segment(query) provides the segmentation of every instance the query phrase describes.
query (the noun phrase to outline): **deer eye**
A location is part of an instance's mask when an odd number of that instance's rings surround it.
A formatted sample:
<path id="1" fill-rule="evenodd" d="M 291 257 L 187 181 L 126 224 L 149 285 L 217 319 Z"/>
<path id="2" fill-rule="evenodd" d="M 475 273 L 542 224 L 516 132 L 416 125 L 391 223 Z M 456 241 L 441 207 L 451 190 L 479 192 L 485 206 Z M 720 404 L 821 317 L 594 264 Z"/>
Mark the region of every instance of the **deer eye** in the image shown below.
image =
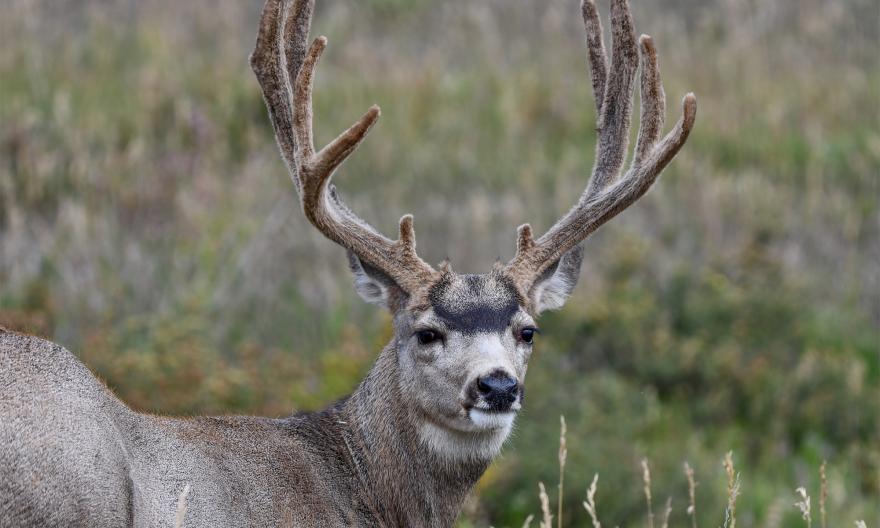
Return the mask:
<path id="1" fill-rule="evenodd" d="M 427 345 L 436 341 L 440 339 L 441 337 L 440 333 L 436 331 L 432 330 L 421 330 L 416 333 L 419 343 L 423 345 Z"/>
<path id="2" fill-rule="evenodd" d="M 534 335 L 539 331 L 535 328 L 529 327 L 521 330 L 520 337 L 524 343 L 530 344 L 533 343 Z"/>

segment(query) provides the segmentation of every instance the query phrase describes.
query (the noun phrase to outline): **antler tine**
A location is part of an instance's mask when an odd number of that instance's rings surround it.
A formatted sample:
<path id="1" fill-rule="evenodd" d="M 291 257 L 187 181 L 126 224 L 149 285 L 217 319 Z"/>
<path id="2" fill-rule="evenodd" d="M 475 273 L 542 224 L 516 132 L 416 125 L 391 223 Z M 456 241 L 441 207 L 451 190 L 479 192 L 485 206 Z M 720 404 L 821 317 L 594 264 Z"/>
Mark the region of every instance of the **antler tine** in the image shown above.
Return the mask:
<path id="1" fill-rule="evenodd" d="M 605 71 L 606 66 L 599 19 L 593 0 L 583 0 L 582 9 L 587 36 L 592 82 L 599 112 L 599 135 L 595 165 L 590 183 L 576 205 L 538 240 L 533 240 L 529 224 L 519 227 L 516 256 L 505 267 L 523 292 L 528 292 L 538 277 L 567 252 L 579 244 L 599 227 L 643 196 L 686 141 L 695 121 L 697 100 L 691 92 L 682 101 L 683 114 L 672 130 L 658 143 L 663 126 L 665 111 L 665 96 L 661 83 L 655 47 L 650 37 L 643 35 L 639 40 L 642 70 L 640 88 L 642 100 L 639 133 L 633 161 L 629 169 L 621 179 L 613 181 L 623 164 L 627 148 L 636 54 L 632 20 L 626 0 L 612 0 L 613 54 L 610 73 Z M 600 104 L 597 89 L 604 79 L 604 93 Z"/>
<path id="2" fill-rule="evenodd" d="M 314 148 L 312 123 L 313 119 L 312 100 L 314 69 L 327 44 L 327 37 L 321 36 L 314 41 L 296 78 L 294 89 L 293 127 L 297 141 L 297 155 L 301 165 L 309 165 L 308 170 L 320 176 L 313 182 L 323 184 L 325 179 L 329 179 L 333 172 L 359 145 L 380 116 L 380 108 L 374 105 L 353 125 L 316 154 Z"/>
<path id="3" fill-rule="evenodd" d="M 282 157 L 299 193 L 301 186 L 295 162 L 296 144 L 291 124 L 292 114 L 290 92 L 287 83 L 287 76 L 283 74 L 286 64 L 281 63 L 285 58 L 297 71 L 305 53 L 304 44 L 308 34 L 311 16 L 311 2 L 298 2 L 298 24 L 287 24 L 287 28 L 299 27 L 299 31 L 293 31 L 293 35 L 284 35 L 290 49 L 290 53 L 278 53 L 279 40 L 283 30 L 282 23 L 290 18 L 285 6 L 281 0 L 267 0 L 263 8 L 255 48 L 250 57 L 249 61 L 261 87 Z"/>
<path id="4" fill-rule="evenodd" d="M 640 124 L 638 139 L 633 163 L 638 164 L 642 162 L 661 135 L 665 118 L 665 95 L 661 81 L 656 48 L 651 37 L 647 35 L 642 35 L 639 40 L 640 46 L 641 68 L 641 78 L 640 91 L 641 95 Z"/>
<path id="5" fill-rule="evenodd" d="M 312 98 L 314 70 L 327 43 L 325 36 L 318 37 L 306 51 L 306 46 L 315 0 L 267 0 L 263 12 L 255 50 L 251 56 L 251 65 L 261 86 L 282 155 L 297 189 L 306 218 L 326 236 L 353 253 L 365 263 L 387 274 L 404 290 L 411 294 L 422 286 L 435 271 L 416 254 L 412 218 L 409 214 L 401 219 L 399 240 L 392 241 L 353 213 L 341 200 L 330 181 L 334 172 L 351 154 L 364 139 L 380 115 L 379 107 L 373 106 L 353 125 L 316 153 L 313 138 L 313 117 Z"/>
<path id="6" fill-rule="evenodd" d="M 600 191 L 616 178 L 623 164 L 627 149 L 632 107 L 633 83 L 638 65 L 638 56 L 632 18 L 626 0 L 612 0 L 611 5 L 612 39 L 612 54 L 610 72 L 605 73 L 605 81 L 599 117 L 599 134 L 596 150 L 596 157 L 588 192 L 592 194 Z M 590 18 L 585 17 L 585 28 L 588 32 L 589 53 L 592 72 L 600 61 L 592 57 L 605 52 L 601 47 L 601 25 L 598 20 L 598 15 L 594 6 L 582 9 L 586 15 L 589 11 Z M 584 4 L 593 4 L 593 0 L 584 0 Z M 597 80 L 594 73 L 594 92 Z M 591 31 L 597 31 L 595 35 L 589 37 Z M 594 45 L 598 42 L 598 50 Z M 604 65 L 604 55 L 601 60 Z"/>
<path id="7" fill-rule="evenodd" d="M 589 68 L 595 103 L 597 110 L 597 130 L 603 129 L 601 118 L 605 91 L 607 72 L 606 55 L 602 36 L 603 32 L 600 18 L 594 0 L 583 0 L 582 5 L 582 13 L 585 29 Z"/>

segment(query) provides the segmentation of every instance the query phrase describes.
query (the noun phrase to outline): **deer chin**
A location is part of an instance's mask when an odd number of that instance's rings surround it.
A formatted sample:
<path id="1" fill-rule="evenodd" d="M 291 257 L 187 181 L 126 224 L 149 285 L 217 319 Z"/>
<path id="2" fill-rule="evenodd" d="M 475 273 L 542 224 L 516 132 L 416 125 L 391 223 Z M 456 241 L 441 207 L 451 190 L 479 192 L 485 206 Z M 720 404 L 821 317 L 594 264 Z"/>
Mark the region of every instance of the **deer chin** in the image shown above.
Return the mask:
<path id="1" fill-rule="evenodd" d="M 468 413 L 470 420 L 477 430 L 482 431 L 497 431 L 510 430 L 516 417 L 516 411 L 498 411 L 486 410 L 474 407 Z"/>
<path id="2" fill-rule="evenodd" d="M 443 458 L 453 461 L 490 461 L 500 453 L 503 444 L 511 432 L 516 417 L 517 411 L 496 412 L 474 408 L 471 408 L 465 415 L 441 421 L 425 420 L 418 429 L 421 441 L 433 452 Z"/>

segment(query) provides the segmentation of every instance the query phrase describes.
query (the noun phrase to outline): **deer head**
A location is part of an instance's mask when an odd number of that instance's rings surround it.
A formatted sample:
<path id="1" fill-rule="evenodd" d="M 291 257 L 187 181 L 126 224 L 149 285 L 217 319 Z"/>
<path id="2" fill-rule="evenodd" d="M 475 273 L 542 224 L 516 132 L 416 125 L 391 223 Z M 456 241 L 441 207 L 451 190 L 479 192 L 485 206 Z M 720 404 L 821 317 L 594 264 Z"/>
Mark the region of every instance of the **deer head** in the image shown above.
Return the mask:
<path id="1" fill-rule="evenodd" d="M 590 183 L 576 204 L 543 235 L 535 239 L 528 223 L 518 228 L 515 256 L 505 264 L 498 263 L 485 275 L 457 275 L 447 262 L 435 269 L 417 255 L 412 215 L 402 216 L 396 241 L 381 234 L 347 207 L 330 181 L 334 173 L 361 143 L 381 115 L 378 106 L 371 107 L 356 123 L 319 151 L 314 148 L 312 126 L 312 91 L 315 68 L 328 42 L 324 36 L 307 45 L 314 0 L 267 0 L 263 11 L 260 30 L 250 63 L 260 82 L 281 152 L 301 200 L 304 215 L 324 236 L 346 248 L 357 291 L 368 302 L 386 307 L 393 315 L 395 334 L 391 346 L 397 373 L 394 392 L 416 418 L 418 433 L 424 443 L 443 455 L 492 458 L 508 434 L 523 397 L 523 383 L 541 311 L 561 308 L 578 281 L 583 253 L 582 242 L 595 230 L 643 196 L 686 141 L 695 119 L 696 101 L 692 93 L 683 97 L 683 116 L 661 140 L 666 104 L 653 40 L 645 34 L 636 40 L 627 0 L 611 1 L 612 49 L 610 64 L 606 59 L 600 22 L 593 0 L 582 3 L 592 84 L 598 112 L 596 157 Z M 640 125 L 632 162 L 621 176 L 626 155 L 635 78 L 639 68 L 641 100 Z"/>

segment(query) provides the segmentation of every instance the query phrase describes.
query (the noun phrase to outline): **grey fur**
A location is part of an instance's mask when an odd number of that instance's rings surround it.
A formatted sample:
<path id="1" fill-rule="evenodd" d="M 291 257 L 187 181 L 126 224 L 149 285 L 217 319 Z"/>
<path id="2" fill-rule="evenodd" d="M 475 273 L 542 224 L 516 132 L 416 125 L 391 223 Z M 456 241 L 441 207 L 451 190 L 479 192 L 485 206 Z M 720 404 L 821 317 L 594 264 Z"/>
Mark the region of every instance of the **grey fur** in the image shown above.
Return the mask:
<path id="1" fill-rule="evenodd" d="M 413 409 L 401 404 L 400 393 L 410 391 L 415 380 L 402 377 L 397 339 L 382 351 L 372 371 L 351 396 L 323 411 L 280 419 L 253 417 L 204 417 L 177 419 L 136 413 L 123 404 L 66 349 L 36 337 L 0 331 L 0 527 L 123 527 L 173 527 L 179 494 L 190 485 L 184 526 L 451 526 L 465 497 L 489 463 L 489 458 L 469 458 L 453 461 L 432 451 L 419 438 Z"/>
<path id="2" fill-rule="evenodd" d="M 136 413 L 123 404 L 66 349 L 36 337 L 0 330 L 0 526 L 171 526 L 181 490 L 190 485 L 185 526 L 265 526 L 283 524 L 299 526 L 451 526 L 464 500 L 507 436 L 514 417 L 506 416 L 504 426 L 482 425 L 471 415 L 485 404 L 472 390 L 477 378 L 500 370 L 523 382 L 531 347 L 517 338 L 520 329 L 535 323 L 519 304 L 503 330 L 477 334 L 448 327 L 431 307 L 400 310 L 394 318 L 395 337 L 381 353 L 370 373 L 351 396 L 323 411 L 276 419 L 253 417 L 203 417 L 179 419 Z M 507 278 L 499 274 L 461 277 L 448 272 L 437 291 L 447 311 L 467 310 L 478 290 L 480 299 L 491 304 L 507 303 L 513 294 Z M 444 334 L 436 344 L 420 345 L 414 332 L 427 326 Z"/>

